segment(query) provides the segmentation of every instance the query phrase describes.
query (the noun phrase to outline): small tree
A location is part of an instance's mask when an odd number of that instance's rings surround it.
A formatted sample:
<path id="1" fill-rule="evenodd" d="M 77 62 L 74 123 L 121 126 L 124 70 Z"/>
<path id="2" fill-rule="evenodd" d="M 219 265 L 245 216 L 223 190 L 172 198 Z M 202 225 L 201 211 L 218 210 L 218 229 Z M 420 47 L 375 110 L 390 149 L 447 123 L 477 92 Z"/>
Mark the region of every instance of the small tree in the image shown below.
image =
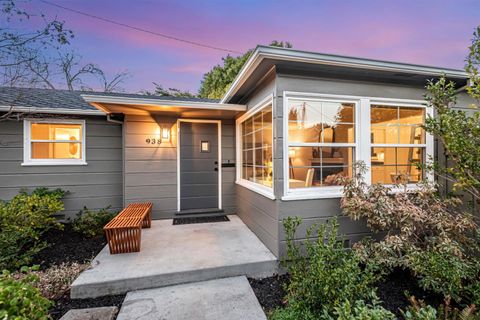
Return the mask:
<path id="1" fill-rule="evenodd" d="M 457 90 L 454 82 L 448 81 L 444 76 L 435 81 L 429 81 L 427 87 L 427 93 L 425 97 L 429 104 L 436 112 L 436 116 L 427 118 L 425 126 L 426 131 L 434 135 L 443 146 L 448 164 L 436 162 L 430 167 L 437 176 L 452 183 L 453 191 L 462 191 L 471 195 L 476 204 L 480 199 L 480 112 L 476 111 L 480 97 L 480 77 L 479 73 L 480 61 L 480 27 L 478 27 L 474 34 L 467 61 L 466 71 L 469 75 L 469 84 L 466 90 L 473 99 L 475 103 L 469 106 L 473 111 L 469 114 L 462 110 L 453 108 L 457 101 Z"/>

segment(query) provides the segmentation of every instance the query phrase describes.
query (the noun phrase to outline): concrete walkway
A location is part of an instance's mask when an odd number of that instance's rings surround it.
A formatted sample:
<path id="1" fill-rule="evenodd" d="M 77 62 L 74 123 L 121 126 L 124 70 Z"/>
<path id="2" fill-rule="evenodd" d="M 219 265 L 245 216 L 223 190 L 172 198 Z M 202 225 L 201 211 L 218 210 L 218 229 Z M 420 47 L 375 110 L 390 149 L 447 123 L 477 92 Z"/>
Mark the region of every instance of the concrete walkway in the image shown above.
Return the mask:
<path id="1" fill-rule="evenodd" d="M 220 319 L 239 320 L 266 320 L 266 317 L 247 279 L 243 276 L 173 286 L 155 289 L 137 291 L 128 293 L 116 320 L 189 320 L 193 319 L 202 320 L 216 320 Z"/>
<path id="2" fill-rule="evenodd" d="M 71 286 L 71 298 L 87 298 L 124 293 L 135 290 L 162 287 L 171 285 L 244 275 L 252 277 L 265 277 L 277 273 L 277 259 L 236 215 L 230 215 L 230 222 L 223 222 L 182 225 L 172 225 L 172 220 L 161 220 L 153 221 L 151 229 L 143 229 L 142 234 L 141 252 L 134 253 L 110 255 L 106 246 L 93 261 L 91 268 L 83 272 Z"/>

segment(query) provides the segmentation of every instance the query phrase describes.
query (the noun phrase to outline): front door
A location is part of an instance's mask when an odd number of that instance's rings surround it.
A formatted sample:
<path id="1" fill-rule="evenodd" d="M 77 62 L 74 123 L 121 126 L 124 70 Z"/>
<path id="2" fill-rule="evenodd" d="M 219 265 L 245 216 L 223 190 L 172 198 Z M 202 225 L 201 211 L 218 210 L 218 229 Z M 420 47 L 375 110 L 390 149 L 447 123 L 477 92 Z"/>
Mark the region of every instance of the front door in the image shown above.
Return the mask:
<path id="1" fill-rule="evenodd" d="M 179 121 L 179 150 L 180 188 L 179 207 L 180 211 L 189 210 L 207 211 L 210 209 L 219 209 L 219 150 L 218 123 Z"/>

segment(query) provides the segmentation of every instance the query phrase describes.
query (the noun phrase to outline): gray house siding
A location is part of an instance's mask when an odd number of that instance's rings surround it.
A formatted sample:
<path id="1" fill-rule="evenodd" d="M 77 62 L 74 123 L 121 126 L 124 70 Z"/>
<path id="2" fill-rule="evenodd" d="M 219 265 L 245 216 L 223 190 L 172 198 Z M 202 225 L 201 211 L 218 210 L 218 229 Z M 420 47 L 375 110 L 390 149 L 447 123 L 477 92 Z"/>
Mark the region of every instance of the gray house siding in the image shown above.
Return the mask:
<path id="1" fill-rule="evenodd" d="M 169 118 L 158 116 L 149 116 L 127 115 L 124 122 L 125 142 L 124 152 L 125 156 L 124 186 L 125 204 L 140 201 L 149 201 L 153 203 L 153 219 L 173 218 L 177 210 L 177 131 L 176 118 Z M 222 168 L 222 206 L 226 213 L 235 213 L 236 208 L 234 192 L 235 168 Z M 235 134 L 233 120 L 222 120 L 222 161 L 235 162 Z M 159 124 L 171 127 L 171 142 L 158 145 L 147 144 L 145 141 L 158 135 Z"/>
<path id="2" fill-rule="evenodd" d="M 23 158 L 23 122 L 1 122 L 0 127 L 0 199 L 9 200 L 22 189 L 32 190 L 37 187 L 61 188 L 70 192 L 64 198 L 65 210 L 62 214 L 63 219 L 74 218 L 78 212 L 85 206 L 94 209 L 98 209 L 111 205 L 114 210 L 121 209 L 123 200 L 122 185 L 122 129 L 121 125 L 109 123 L 102 117 L 83 117 L 86 121 L 86 160 L 88 164 L 84 166 L 22 166 Z"/>

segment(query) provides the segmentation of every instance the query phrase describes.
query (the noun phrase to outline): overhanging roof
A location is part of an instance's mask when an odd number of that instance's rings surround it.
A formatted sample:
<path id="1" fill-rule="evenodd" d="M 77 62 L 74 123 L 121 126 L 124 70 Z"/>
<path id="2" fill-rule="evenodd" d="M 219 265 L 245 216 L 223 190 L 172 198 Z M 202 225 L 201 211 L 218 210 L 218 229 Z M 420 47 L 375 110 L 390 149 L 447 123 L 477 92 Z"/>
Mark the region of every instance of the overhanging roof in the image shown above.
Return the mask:
<path id="1" fill-rule="evenodd" d="M 212 116 L 222 118 L 231 118 L 242 112 L 246 111 L 246 106 L 238 104 L 229 104 L 219 103 L 215 101 L 190 99 L 181 100 L 181 98 L 167 99 L 170 97 L 159 97 L 144 95 L 146 96 L 139 95 L 135 96 L 129 95 L 122 96 L 121 94 L 110 95 L 92 94 L 82 94 L 82 98 L 93 106 L 107 113 L 115 113 L 119 112 L 127 114 L 145 114 L 149 113 L 164 114 L 175 116 L 190 117 L 207 117 Z"/>
<path id="2" fill-rule="evenodd" d="M 340 73 L 346 74 L 345 70 L 369 71 L 372 75 L 377 77 L 382 76 L 403 77 L 408 76 L 413 77 L 417 76 L 417 79 L 425 79 L 438 77 L 445 74 L 447 78 L 460 82 L 465 82 L 468 76 L 463 70 L 395 62 L 328 54 L 317 53 L 284 48 L 265 46 L 258 46 L 256 48 L 239 73 L 231 86 L 220 102 L 224 103 L 239 99 L 234 99 L 238 92 L 246 85 L 252 85 L 256 78 L 253 73 L 265 73 L 273 67 L 280 65 L 285 68 L 293 68 L 316 69 L 323 68 L 323 70 L 333 73 L 340 69 Z M 256 77 L 261 78 L 261 74 Z"/>

